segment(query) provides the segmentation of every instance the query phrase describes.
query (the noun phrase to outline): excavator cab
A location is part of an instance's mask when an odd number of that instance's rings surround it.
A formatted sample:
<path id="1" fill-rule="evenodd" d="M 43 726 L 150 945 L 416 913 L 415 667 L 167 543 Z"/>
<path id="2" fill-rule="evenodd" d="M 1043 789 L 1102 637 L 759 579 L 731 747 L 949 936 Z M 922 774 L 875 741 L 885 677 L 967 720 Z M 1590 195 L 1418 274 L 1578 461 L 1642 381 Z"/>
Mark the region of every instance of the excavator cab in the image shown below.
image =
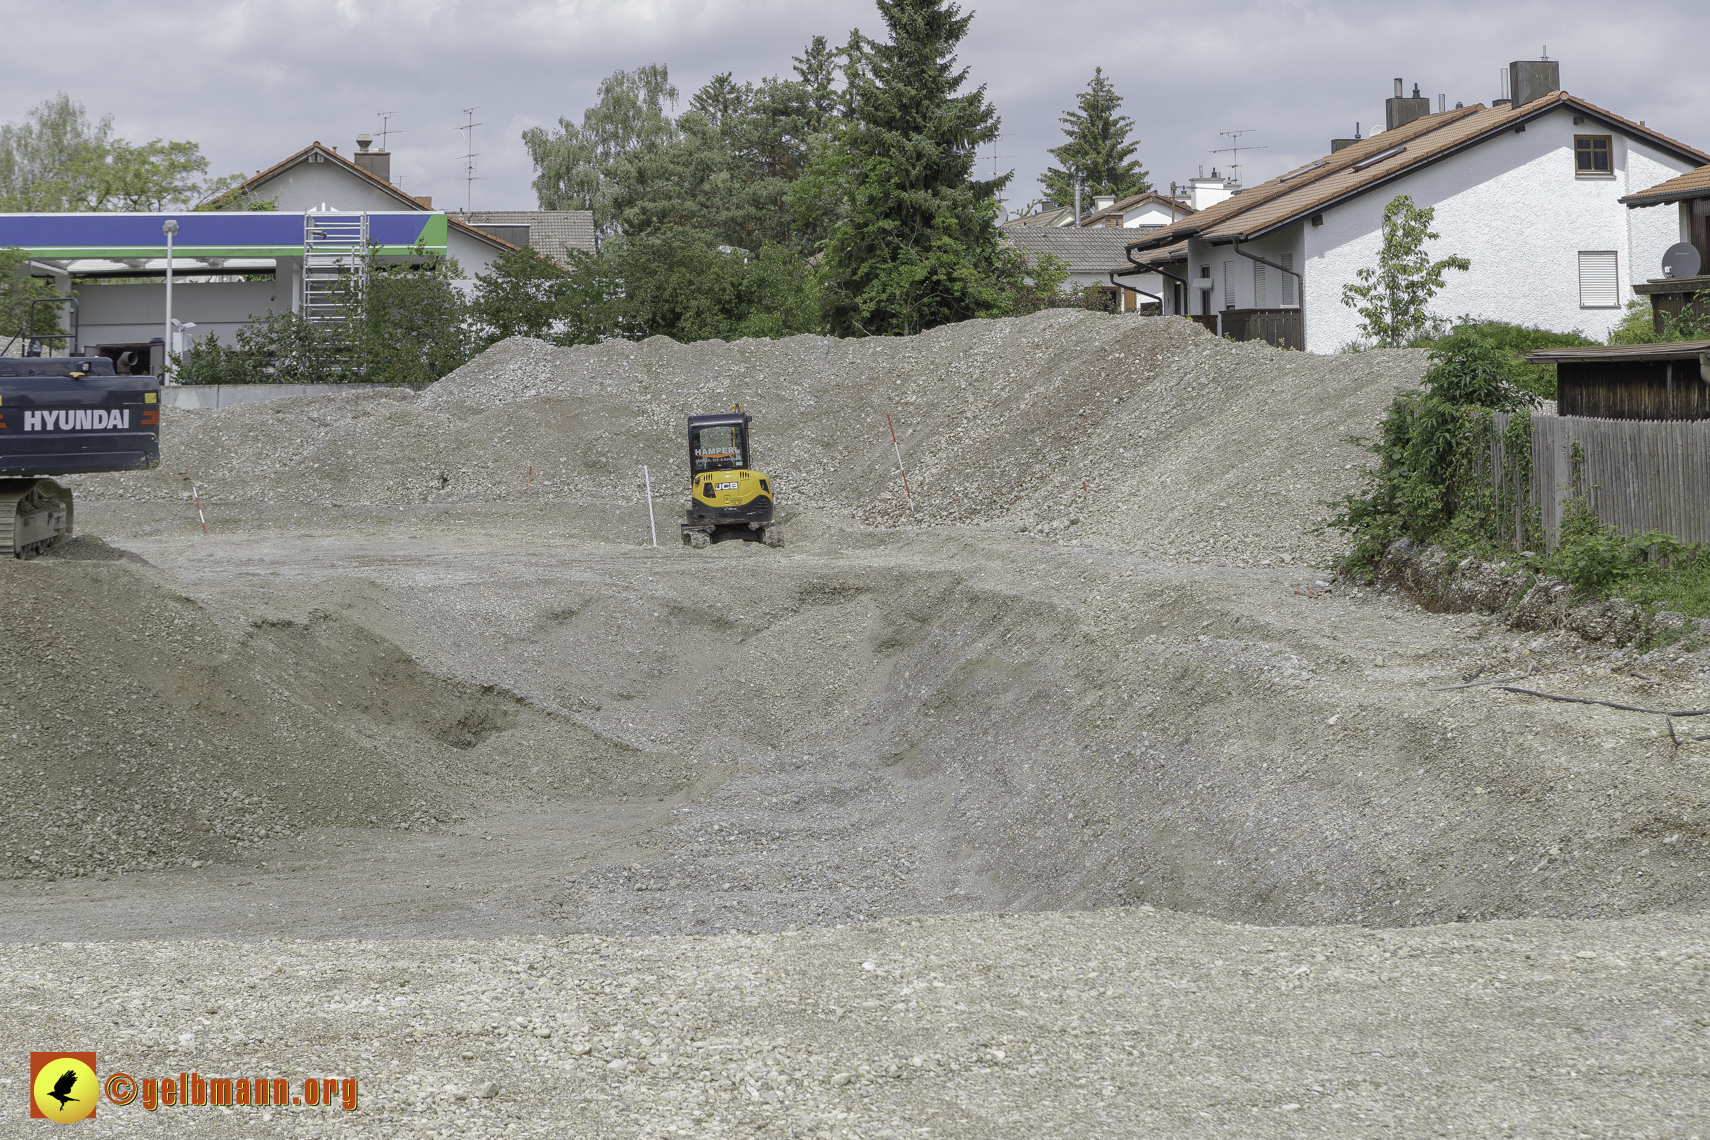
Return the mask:
<path id="1" fill-rule="evenodd" d="M 0 358 L 0 557 L 31 558 L 73 533 L 73 497 L 70 489 L 47 476 L 151 469 L 159 465 L 159 384 L 155 377 L 118 375 L 111 360 L 102 356 Z"/>
<path id="2" fill-rule="evenodd" d="M 775 501 L 769 477 L 751 465 L 750 436 L 751 417 L 737 409 L 729 413 L 688 417 L 690 496 L 685 521 L 680 526 L 683 544 L 699 549 L 728 538 L 756 540 L 774 547 L 782 546 L 781 529 L 775 519 Z"/>

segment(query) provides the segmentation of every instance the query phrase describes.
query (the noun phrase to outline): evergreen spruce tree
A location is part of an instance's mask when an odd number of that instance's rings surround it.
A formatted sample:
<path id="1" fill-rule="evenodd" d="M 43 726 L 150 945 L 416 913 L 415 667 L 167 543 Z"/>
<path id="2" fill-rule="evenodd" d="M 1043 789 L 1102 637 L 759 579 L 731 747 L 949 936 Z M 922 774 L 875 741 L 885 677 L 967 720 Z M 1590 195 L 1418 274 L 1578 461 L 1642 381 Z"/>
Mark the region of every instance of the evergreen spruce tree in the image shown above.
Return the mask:
<path id="1" fill-rule="evenodd" d="M 742 112 L 752 95 L 751 85 L 740 84 L 733 80 L 732 73 L 728 71 L 717 75 L 691 98 L 691 108 L 704 116 L 710 124 L 716 128 L 724 127 L 728 121 Z"/>
<path id="2" fill-rule="evenodd" d="M 815 132 L 824 130 L 837 109 L 839 100 L 833 86 L 839 51 L 829 48 L 827 36 L 815 35 L 802 56 L 792 57 L 795 72 L 803 86 L 807 89 L 810 114 L 807 127 Z"/>
<path id="3" fill-rule="evenodd" d="M 877 0 L 890 42 L 863 39 L 846 54 L 846 116 L 797 188 L 798 210 L 818 210 L 828 189 L 841 195 L 848 208 L 825 245 L 821 271 L 834 331 L 847 334 L 910 334 L 941 324 L 1004 311 L 1006 302 L 997 286 L 997 195 L 1010 175 L 984 181 L 973 178 L 977 147 L 997 137 L 999 119 L 985 98 L 985 87 L 959 95 L 968 70 L 956 68 L 955 49 L 973 19 L 947 0 Z"/>
<path id="4" fill-rule="evenodd" d="M 1120 199 L 1151 190 L 1148 174 L 1132 156 L 1139 143 L 1128 139 L 1135 123 L 1129 118 L 1117 113 L 1123 101 L 1101 72 L 1103 68 L 1097 68 L 1086 90 L 1077 96 L 1078 109 L 1059 117 L 1069 141 L 1048 152 L 1063 165 L 1049 168 L 1039 180 L 1049 198 L 1059 204 L 1073 206 L 1075 181 L 1079 177 L 1083 191 L 1083 209 L 1089 209 L 1091 195 L 1112 195 Z"/>

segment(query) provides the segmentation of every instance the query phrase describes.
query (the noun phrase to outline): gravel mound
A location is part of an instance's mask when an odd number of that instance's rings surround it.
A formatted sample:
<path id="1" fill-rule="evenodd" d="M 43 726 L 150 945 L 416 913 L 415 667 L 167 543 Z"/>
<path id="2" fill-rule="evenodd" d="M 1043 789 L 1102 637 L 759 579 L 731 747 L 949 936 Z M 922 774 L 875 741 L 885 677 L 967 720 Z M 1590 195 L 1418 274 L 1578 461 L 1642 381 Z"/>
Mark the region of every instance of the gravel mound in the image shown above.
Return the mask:
<path id="1" fill-rule="evenodd" d="M 42 876 L 95 869 L 105 827 L 131 837 L 110 862 L 140 867 L 315 823 L 376 827 L 447 819 L 459 798 L 695 794 L 646 828 L 643 851 L 546 877 L 534 904 L 571 930 L 653 933 L 816 924 L 891 913 L 1154 904 L 1248 921 L 1395 924 L 1703 906 L 1707 845 L 1699 780 L 1676 760 L 1702 750 L 1638 716 L 1451 686 L 1481 669 L 1658 708 L 1652 684 L 1584 659 L 1577 637 L 1547 631 L 1525 643 L 1484 617 L 1424 615 L 1396 598 L 1333 596 L 1286 566 L 1203 575 L 1181 561 L 1307 557 L 1313 499 L 1351 481 L 1335 440 L 1373 422 L 1397 384 L 1416 379 L 1420 353 L 1316 357 L 1212 339 L 1190 322 L 1056 311 L 1014 321 L 964 323 L 905 339 L 613 344 L 567 349 L 509 340 L 422 394 L 368 391 L 187 414 L 165 433 L 171 453 L 229 516 L 271 519 L 208 563 L 183 541 L 147 548 L 224 598 L 207 610 L 111 547 L 72 544 L 89 557 L 17 565 L 2 576 L 8 622 L 66 613 L 39 643 L 58 665 L 65 703 L 49 714 L 18 703 L 20 740 L 50 733 L 86 803 L 122 788 L 119 824 L 74 822 L 69 808 L 19 800 L 9 850 Z M 740 401 L 757 416 L 761 456 L 797 505 L 791 548 L 652 549 L 585 524 L 617 498 L 637 505 L 636 460 L 674 471 L 682 414 Z M 90 479 L 96 516 L 147 512 L 100 494 L 180 495 L 166 471 Z M 893 489 L 887 409 L 902 423 L 922 495 L 912 513 Z M 116 638 L 135 621 L 131 583 L 171 620 Z M 1695 704 L 1696 664 L 1670 668 L 1677 709 Z M 209 820 L 169 808 L 186 788 L 206 788 Z M 324 553 L 300 557 L 285 520 L 325 537 Z M 36 667 L 12 663 L 28 693 L 49 692 Z"/>
<path id="2" fill-rule="evenodd" d="M 102 1075 L 238 1077 L 356 1077 L 358 1110 L 100 1106 L 100 1123 L 128 1136 L 741 1137 L 758 1135 L 840 1140 L 1070 1136 L 1696 1136 L 1710 1117 L 1703 1072 L 1709 924 L 1703 917 L 1590 923 L 1532 921 L 1394 931 L 1253 928 L 1138 907 L 1080 915 L 981 916 L 884 922 L 761 936 L 302 942 L 164 942 L 0 948 L 0 1035 L 17 1054 L 47 1038 L 99 1050 Z"/>
<path id="3" fill-rule="evenodd" d="M 7 703 L 0 715 L 0 925 L 22 944 L 0 949 L 0 1034 L 19 1052 L 49 1039 L 99 1050 L 107 1073 L 359 1078 L 362 1109 L 100 1110 L 128 1135 L 213 1135 L 789 1136 L 828 1140 L 1065 1135 L 1697 1135 L 1710 1112 L 1702 1091 L 1710 745 L 1655 709 L 1703 708 L 1708 661 L 1696 644 L 1620 647 L 1472 613 L 1429 614 L 1396 592 L 1325 584 L 1299 564 L 1329 550 L 1301 528 L 1358 474 L 1343 435 L 1369 430 L 1396 386 L 1418 380 L 1419 353 L 1320 358 L 1219 341 L 1178 320 L 1049 313 L 895 340 L 613 344 L 575 350 L 510 340 L 424 393 L 364 392 L 167 415 L 162 471 L 76 478 L 83 535 L 47 559 L 0 564 Z M 668 536 L 682 463 L 681 416 L 740 402 L 757 416 L 759 458 L 785 491 L 788 546 L 646 547 L 639 465 L 651 466 Z M 917 501 L 903 499 L 885 414 L 897 424 Z M 1571 704 L 1499 688 L 1517 677 L 1532 691 L 1623 704 Z M 214 506 L 206 535 L 188 498 Z"/>
<path id="4" fill-rule="evenodd" d="M 674 521 L 684 477 L 683 417 L 740 404 L 756 417 L 756 458 L 775 479 L 783 507 L 824 509 L 875 526 L 972 524 L 1187 557 L 1217 557 L 1245 562 L 1321 560 L 1333 541 L 1303 532 L 1324 513 L 1319 502 L 1353 488 L 1365 455 L 1343 438 L 1370 431 L 1396 388 L 1418 382 L 1426 357 L 1416 350 L 1324 357 L 1220 340 L 1187 320 L 1054 311 L 1014 320 L 963 322 L 909 338 L 753 340 L 680 345 L 666 338 L 562 348 L 522 338 L 503 342 L 422 393 L 369 391 L 250 404 L 219 411 L 166 411 L 162 468 L 154 472 L 76 479 L 79 494 L 107 498 L 188 498 L 192 478 L 211 503 L 293 503 L 347 506 L 564 501 L 639 503 L 645 463 L 668 526 Z M 886 416 L 896 427 L 914 499 L 905 498 Z"/>
<path id="5" fill-rule="evenodd" d="M 490 687 L 449 680 L 425 670 L 395 645 L 323 607 L 302 619 L 217 615 L 134 555 L 120 555 L 98 539 L 78 538 L 63 548 L 70 557 L 0 563 L 0 635 L 9 647 L 0 674 L 8 699 L 0 708 L 0 773 L 13 793 L 0 802 L 0 877 L 44 880 L 187 865 L 231 858 L 319 827 L 421 828 L 455 818 L 458 806 L 515 787 L 526 758 L 549 746 L 588 787 L 613 788 L 644 777 L 668 786 L 674 777 L 636 753 Z"/>

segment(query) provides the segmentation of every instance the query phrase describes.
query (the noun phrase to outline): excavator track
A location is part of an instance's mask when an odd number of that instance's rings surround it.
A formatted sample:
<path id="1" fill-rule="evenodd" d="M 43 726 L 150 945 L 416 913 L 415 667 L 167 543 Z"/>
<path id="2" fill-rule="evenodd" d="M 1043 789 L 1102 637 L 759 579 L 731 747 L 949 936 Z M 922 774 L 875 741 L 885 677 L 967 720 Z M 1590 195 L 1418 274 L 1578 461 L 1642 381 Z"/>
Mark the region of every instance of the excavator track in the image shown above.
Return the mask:
<path id="1" fill-rule="evenodd" d="M 32 558 L 72 535 L 74 510 L 72 491 L 52 479 L 38 478 L 0 479 L 0 557 Z"/>

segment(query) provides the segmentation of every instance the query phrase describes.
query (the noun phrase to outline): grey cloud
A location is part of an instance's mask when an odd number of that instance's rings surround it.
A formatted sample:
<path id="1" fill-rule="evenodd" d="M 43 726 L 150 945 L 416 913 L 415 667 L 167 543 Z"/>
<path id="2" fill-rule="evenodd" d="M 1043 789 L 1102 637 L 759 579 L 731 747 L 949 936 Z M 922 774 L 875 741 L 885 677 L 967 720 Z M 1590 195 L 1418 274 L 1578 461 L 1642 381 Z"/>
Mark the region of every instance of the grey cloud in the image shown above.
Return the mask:
<path id="1" fill-rule="evenodd" d="M 463 203 L 461 108 L 477 106 L 480 175 L 471 192 L 476 208 L 532 207 L 531 170 L 518 136 L 528 126 L 581 116 L 600 78 L 619 67 L 666 62 L 685 97 L 718 70 L 749 78 L 788 73 L 792 56 L 817 32 L 841 43 L 851 26 L 876 34 L 881 24 L 870 2 L 788 4 L 773 0 L 674 2 L 402 3 L 194 2 L 155 6 L 101 0 L 77 5 L 7 3 L 14 44 L 40 45 L 40 63 L 23 57 L 0 78 L 0 118 L 13 119 L 62 88 L 131 138 L 195 138 L 220 172 L 253 172 L 318 139 L 348 152 L 357 133 L 376 130 L 378 110 L 397 110 L 394 169 L 408 190 L 450 206 Z M 1498 69 L 1510 59 L 1535 57 L 1543 43 L 1561 63 L 1565 88 L 1691 144 L 1710 147 L 1710 131 L 1700 128 L 1710 81 L 1680 46 L 1705 42 L 1710 14 L 1692 5 L 1636 7 L 1630 17 L 1589 2 L 1506 5 L 1457 2 L 1397 9 L 1368 4 L 1267 3 L 1132 6 L 1087 2 L 980 4 L 962 58 L 1004 118 L 999 168 L 1014 167 L 1013 204 L 1037 196 L 1036 179 L 1062 135 L 1056 120 L 1099 65 L 1113 78 L 1143 141 L 1139 156 L 1160 186 L 1221 161 L 1219 130 L 1251 129 L 1244 179 L 1251 185 L 1324 153 L 1330 138 L 1380 119 L 1393 76 L 1454 102 L 1487 102 L 1497 95 Z"/>

